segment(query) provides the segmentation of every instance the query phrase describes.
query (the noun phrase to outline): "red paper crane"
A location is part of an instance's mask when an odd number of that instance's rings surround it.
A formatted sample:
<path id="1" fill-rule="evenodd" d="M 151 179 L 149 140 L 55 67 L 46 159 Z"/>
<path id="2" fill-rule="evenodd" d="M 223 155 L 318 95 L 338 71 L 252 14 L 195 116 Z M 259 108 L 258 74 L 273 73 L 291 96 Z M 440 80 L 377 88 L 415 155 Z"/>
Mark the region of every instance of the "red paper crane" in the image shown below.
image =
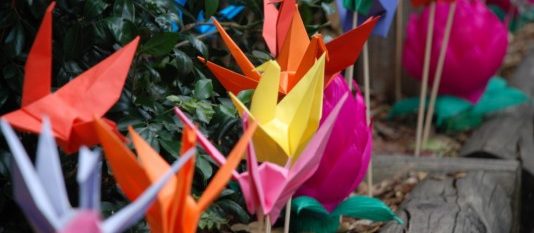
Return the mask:
<path id="1" fill-rule="evenodd" d="M 47 9 L 45 15 L 27 59 L 25 67 L 25 73 L 23 89 L 22 105 L 20 109 L 6 114 L 1 117 L 19 130 L 40 134 L 43 117 L 47 116 L 52 123 L 54 136 L 65 152 L 70 153 L 76 152 L 81 145 L 91 146 L 97 143 L 98 139 L 92 125 L 95 117 L 102 117 L 114 104 L 119 98 L 140 38 L 137 38 L 99 63 L 83 73 L 53 93 L 51 91 L 52 59 L 52 12 L 56 3 L 52 2 Z M 116 128 L 113 122 L 106 120 L 108 124 Z"/>

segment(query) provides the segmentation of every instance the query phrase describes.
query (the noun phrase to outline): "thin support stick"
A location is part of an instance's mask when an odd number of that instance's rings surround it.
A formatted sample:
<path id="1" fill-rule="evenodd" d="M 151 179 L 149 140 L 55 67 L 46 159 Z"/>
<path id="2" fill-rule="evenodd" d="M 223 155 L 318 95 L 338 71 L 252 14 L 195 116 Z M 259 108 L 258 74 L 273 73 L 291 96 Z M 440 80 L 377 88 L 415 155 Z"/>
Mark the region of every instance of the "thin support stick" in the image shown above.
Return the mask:
<path id="1" fill-rule="evenodd" d="M 403 18 L 404 4 L 404 0 L 399 0 L 397 8 L 396 27 L 396 48 L 395 71 L 395 97 L 398 102 L 402 97 L 402 71 L 401 66 L 402 52 L 403 30 Z"/>
<path id="2" fill-rule="evenodd" d="M 353 86 L 353 82 L 352 82 L 354 74 L 354 64 L 353 64 L 346 69 L 345 76 L 349 90 L 352 92 L 354 90 Z M 357 27 L 358 15 L 357 11 L 353 13 L 352 28 L 353 28 Z"/>
<path id="3" fill-rule="evenodd" d="M 286 205 L 285 219 L 284 224 L 284 233 L 289 233 L 290 223 L 291 205 L 292 198 L 291 196 Z"/>
<path id="4" fill-rule="evenodd" d="M 424 130 L 422 144 L 425 145 L 428 141 L 435 105 L 436 100 L 442 76 L 443 69 L 450 37 L 454 20 L 456 8 L 456 2 L 452 2 L 450 6 L 444 34 L 442 43 L 435 74 L 432 87 L 431 94 L 427 112 L 425 119 Z"/>
<path id="5" fill-rule="evenodd" d="M 363 52 L 363 61 L 364 83 L 364 95 L 366 107 L 366 122 L 369 127 L 371 124 L 371 116 L 370 89 L 370 84 L 369 57 L 369 53 L 368 44 L 367 41 L 364 45 Z M 373 195 L 373 189 L 372 191 L 373 184 L 372 159 L 370 159 L 367 177 L 368 184 L 369 186 L 368 191 L 368 195 L 372 197 Z"/>
<path id="6" fill-rule="evenodd" d="M 269 215 L 265 215 L 265 225 L 266 223 L 265 232 L 267 233 L 271 233 L 272 229 L 271 230 L 272 225 L 271 227 L 271 221 Z"/>
<path id="7" fill-rule="evenodd" d="M 429 20 L 427 29 L 427 33 L 425 51 L 423 70 L 421 88 L 419 106 L 417 124 L 416 134 L 415 155 L 416 157 L 420 156 L 421 148 L 423 121 L 427 90 L 430 63 L 431 49 L 433 33 L 435 16 L 436 6 L 436 2 L 431 2 Z"/>
<path id="8" fill-rule="evenodd" d="M 256 214 L 258 222 L 259 222 L 259 227 L 258 232 L 260 232 L 264 231 L 265 227 L 265 216 L 262 211 L 260 207 Z"/>

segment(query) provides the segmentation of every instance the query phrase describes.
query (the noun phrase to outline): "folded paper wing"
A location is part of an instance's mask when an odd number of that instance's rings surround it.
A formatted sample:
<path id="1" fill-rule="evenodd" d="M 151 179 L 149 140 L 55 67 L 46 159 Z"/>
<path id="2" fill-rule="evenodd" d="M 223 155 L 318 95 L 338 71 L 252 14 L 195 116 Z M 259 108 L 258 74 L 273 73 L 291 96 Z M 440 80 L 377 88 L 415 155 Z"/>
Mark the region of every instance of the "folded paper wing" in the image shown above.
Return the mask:
<path id="1" fill-rule="evenodd" d="M 138 197 L 135 201 L 107 219 L 102 221 L 99 211 L 100 207 L 100 179 L 101 165 L 100 154 L 83 147 L 80 150 L 77 179 L 80 189 L 80 205 L 78 209 L 72 208 L 68 200 L 57 150 L 51 131 L 49 121 L 45 118 L 43 122 L 43 127 L 39 142 L 36 159 L 35 169 L 13 130 L 6 121 L 0 121 L 1 129 L 13 154 L 12 177 L 14 185 L 14 197 L 36 232 L 60 232 L 64 233 L 85 232 L 102 232 L 109 233 L 122 232 L 133 225 L 143 217 L 145 212 L 152 203 L 157 194 L 173 175 L 177 171 L 194 155 L 194 149 L 187 153 L 179 160 L 158 180 Z"/>
<path id="2" fill-rule="evenodd" d="M 42 26 L 39 30 L 36 40 L 30 52 L 26 66 L 23 93 L 23 100 L 21 109 L 6 114 L 1 117 L 16 128 L 20 130 L 36 133 L 40 132 L 41 124 L 44 116 L 50 117 L 53 127 L 53 134 L 67 154 L 74 152 L 82 145 L 90 146 L 96 144 L 98 140 L 92 126 L 94 116 L 102 117 L 113 105 L 119 98 L 140 38 L 137 38 L 96 65 L 83 73 L 53 93 L 50 92 L 51 66 L 51 39 L 52 33 L 51 20 L 54 3 L 52 3 L 46 12 Z"/>
<path id="3" fill-rule="evenodd" d="M 335 75 L 354 63 L 359 55 L 364 44 L 367 40 L 376 24 L 379 17 L 372 17 L 358 27 L 348 32 L 326 44 L 320 36 L 313 36 L 311 42 L 308 38 L 306 31 L 298 10 L 286 10 L 294 14 L 287 29 L 287 33 L 284 35 L 285 41 L 278 43 L 283 45 L 278 55 L 277 60 L 281 67 L 281 80 L 279 84 L 279 93 L 283 95 L 289 93 L 294 86 L 303 78 L 306 71 L 310 69 L 316 59 L 326 52 L 327 56 L 324 85 L 325 87 Z M 230 37 L 218 22 L 214 20 L 216 27 L 233 57 L 244 74 L 242 75 L 201 58 L 199 59 L 204 62 L 210 70 L 226 89 L 235 95 L 240 91 L 248 89 L 254 89 L 258 84 L 260 75 L 256 72 L 249 72 L 255 69 L 244 53 Z"/>
<path id="4" fill-rule="evenodd" d="M 230 92 L 230 96 L 239 113 L 242 115 L 246 112 L 249 117 L 258 122 L 259 126 L 253 140 L 257 146 L 256 151 L 258 155 L 258 160 L 263 161 L 269 161 L 281 165 L 285 164 L 288 159 L 296 159 L 300 152 L 316 130 L 318 126 L 321 115 L 321 110 L 323 94 L 323 86 L 325 55 L 323 55 L 314 65 L 300 82 L 278 103 L 278 93 L 276 87 L 280 79 L 280 69 L 277 63 L 273 61 L 268 61 L 257 69 L 263 71 L 262 78 L 253 96 L 250 111 Z"/>
<path id="5" fill-rule="evenodd" d="M 162 190 L 157 199 L 155 204 L 148 213 L 148 222 L 153 232 L 195 232 L 202 213 L 218 196 L 232 175 L 232 172 L 237 166 L 254 131 L 255 127 L 245 132 L 228 157 L 231 162 L 219 170 L 197 202 L 191 195 L 191 187 L 195 163 L 193 159 L 187 161 L 182 169 Z M 138 156 L 137 160 L 129 149 L 120 140 L 102 120 L 97 120 L 97 130 L 108 161 L 120 187 L 130 200 L 136 199 L 142 189 L 161 177 L 163 171 L 169 166 L 134 130 L 129 128 Z M 182 146 L 181 151 L 187 151 L 195 148 L 197 138 L 194 131 L 190 127 L 185 127 L 182 136 Z"/>

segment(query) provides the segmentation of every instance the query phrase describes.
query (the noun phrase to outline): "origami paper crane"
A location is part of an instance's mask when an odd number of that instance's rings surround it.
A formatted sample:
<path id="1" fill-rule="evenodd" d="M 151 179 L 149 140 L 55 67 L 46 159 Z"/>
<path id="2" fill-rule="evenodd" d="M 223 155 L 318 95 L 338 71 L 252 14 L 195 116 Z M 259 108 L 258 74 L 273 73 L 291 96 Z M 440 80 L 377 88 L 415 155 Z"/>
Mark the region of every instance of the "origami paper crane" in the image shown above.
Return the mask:
<path id="1" fill-rule="evenodd" d="M 263 73 L 257 88 L 254 93 L 252 98 L 250 112 L 240 100 L 230 92 L 230 96 L 240 115 L 244 115 L 244 113 L 260 125 L 257 130 L 253 139 L 256 145 L 256 151 L 258 155 L 258 160 L 263 161 L 268 161 L 277 164 L 282 165 L 286 163 L 288 159 L 295 160 L 298 156 L 308 141 L 313 135 L 318 128 L 321 115 L 321 110 L 323 95 L 323 82 L 325 55 L 324 54 L 319 59 L 293 89 L 278 103 L 278 96 L 277 87 L 280 80 L 280 66 L 274 61 L 268 61 L 256 69 Z"/>
<path id="2" fill-rule="evenodd" d="M 358 11 L 358 21 L 362 22 L 371 16 L 381 16 L 381 17 L 372 31 L 372 35 L 375 35 L 383 37 L 387 37 L 395 15 L 397 6 L 399 0 L 377 0 L 372 2 L 368 10 L 364 13 Z M 348 11 L 355 11 L 354 9 L 348 8 L 344 4 L 346 0 L 337 0 L 336 3 L 338 7 L 338 13 L 340 18 L 343 25 L 343 30 L 346 31 L 353 29 L 353 15 Z"/>
<path id="3" fill-rule="evenodd" d="M 191 186 L 195 164 L 194 159 L 189 160 L 181 171 L 166 185 L 158 196 L 154 205 L 147 214 L 147 219 L 152 232 L 172 232 L 195 233 L 202 213 L 219 195 L 232 175 L 233 170 L 237 167 L 256 127 L 254 123 L 244 134 L 235 146 L 228 157 L 228 163 L 221 167 L 203 193 L 197 201 L 191 196 Z M 108 162 L 117 180 L 118 184 L 129 200 L 135 200 L 142 190 L 158 179 L 169 166 L 130 126 L 129 131 L 138 155 L 137 160 L 134 155 L 112 130 L 101 120 L 97 120 L 96 128 Z M 195 147 L 197 138 L 196 132 L 186 125 L 182 133 L 181 152 L 187 151 Z M 217 150 L 213 146 L 205 149 L 209 151 Z"/>
<path id="4" fill-rule="evenodd" d="M 453 95 L 464 99 L 474 104 L 480 99 L 489 81 L 498 71 L 505 57 L 508 45 L 508 32 L 507 28 L 494 13 L 489 10 L 485 4 L 479 1 L 458 0 L 453 24 L 462 25 L 452 27 L 443 68 L 442 78 L 439 88 L 439 95 Z M 426 32 L 431 10 L 425 9 L 419 14 L 411 15 L 407 25 L 406 36 L 403 52 L 403 66 L 411 77 L 421 81 L 424 60 Z M 436 7 L 434 27 L 434 38 L 431 45 L 430 74 L 434 74 L 436 70 L 440 51 L 445 32 L 445 28 L 451 4 L 443 3 L 437 3 Z M 433 84 L 434 75 L 429 77 L 429 85 Z"/>
<path id="5" fill-rule="evenodd" d="M 276 44 L 282 45 L 277 53 L 277 60 L 281 67 L 282 71 L 281 81 L 279 85 L 279 92 L 283 95 L 287 94 L 299 81 L 314 63 L 316 59 L 327 51 L 324 86 L 327 86 L 335 74 L 341 71 L 355 62 L 364 44 L 367 40 L 373 28 L 378 21 L 378 17 L 372 17 L 360 26 L 325 44 L 321 36 L 316 35 L 309 39 L 299 13 L 294 4 L 287 4 L 284 2 L 281 7 L 276 35 L 265 36 L 266 32 L 264 30 L 264 37 L 268 44 L 273 44 L 272 39 L 277 37 Z M 260 74 L 255 70 L 254 66 L 216 20 L 213 21 L 222 38 L 244 75 L 242 75 L 208 61 L 203 58 L 198 58 L 204 62 L 210 70 L 228 91 L 236 94 L 240 91 L 248 89 L 255 89 L 260 78 Z M 285 28 L 288 23 L 288 30 L 284 35 L 281 28 Z M 270 16 L 266 16 L 265 22 L 272 23 L 269 19 Z M 285 15 L 294 15 L 288 19 Z M 270 31 L 275 31 L 271 27 Z M 290 2 L 293 0 L 285 0 Z M 291 22 L 287 22 L 290 18 Z"/>
<path id="6" fill-rule="evenodd" d="M 330 85 L 325 89 L 323 104 L 323 116 L 329 116 L 339 101 L 346 95 L 349 97 L 342 106 L 336 121 L 333 126 L 332 133 L 328 140 L 325 151 L 317 171 L 300 187 L 294 196 L 308 196 L 313 198 L 320 202 L 327 211 L 331 212 L 346 198 L 355 190 L 365 176 L 371 156 L 372 146 L 372 127 L 367 125 L 365 117 L 365 103 L 359 91 L 355 97 L 351 97 L 351 93 L 342 75 L 337 75 Z M 325 117 L 321 121 L 321 125 L 325 123 Z"/>
<path id="7" fill-rule="evenodd" d="M 6 114 L 1 117 L 19 130 L 36 133 L 40 132 L 43 116 L 49 117 L 53 126 L 53 134 L 65 152 L 70 153 L 74 152 L 82 145 L 90 146 L 97 143 L 97 138 L 92 126 L 94 117 L 101 117 L 110 109 L 120 96 L 131 63 L 139 41 L 137 38 L 95 66 L 86 71 L 53 93 L 51 93 L 52 57 L 52 13 L 55 3 L 51 3 L 46 12 L 42 23 L 25 65 L 25 74 L 21 109 Z M 114 126 L 113 122 L 106 120 L 110 125 Z"/>
<path id="8" fill-rule="evenodd" d="M 35 168 L 13 130 L 6 121 L 0 121 L 1 129 L 13 154 L 13 160 L 11 172 L 14 185 L 14 197 L 36 232 L 51 232 L 72 233 L 79 232 L 96 233 L 100 232 L 107 233 L 122 232 L 143 218 L 146 211 L 153 202 L 157 194 L 171 178 L 195 153 L 195 149 L 191 149 L 172 165 L 169 169 L 161 170 L 162 177 L 155 180 L 153 185 L 141 191 L 135 201 L 105 220 L 101 220 L 100 209 L 100 185 L 101 163 L 100 154 L 84 147 L 80 149 L 77 179 L 80 188 L 79 195 L 79 207 L 75 209 L 71 207 L 67 194 L 58 153 L 49 122 L 45 117 L 38 145 Z"/>
<path id="9" fill-rule="evenodd" d="M 311 176 L 312 176 L 318 167 L 326 147 L 326 143 L 332 132 L 333 126 L 344 103 L 348 95 L 344 95 L 338 102 L 330 114 L 324 121 L 322 125 L 302 151 L 299 157 L 295 161 L 288 160 L 284 167 L 270 162 L 265 162 L 258 166 L 254 145 L 250 142 L 247 152 L 247 172 L 241 173 L 233 172 L 233 178 L 238 181 L 244 196 L 247 206 L 247 210 L 252 214 L 257 213 L 261 215 L 269 215 L 273 225 L 279 216 L 281 210 L 299 187 Z M 221 155 L 216 150 L 206 138 L 178 108 L 174 108 L 176 113 L 185 125 L 195 130 L 200 143 L 207 149 L 209 155 L 219 164 L 224 166 L 229 162 Z M 244 128 L 248 131 L 246 122 L 248 118 L 246 114 Z"/>

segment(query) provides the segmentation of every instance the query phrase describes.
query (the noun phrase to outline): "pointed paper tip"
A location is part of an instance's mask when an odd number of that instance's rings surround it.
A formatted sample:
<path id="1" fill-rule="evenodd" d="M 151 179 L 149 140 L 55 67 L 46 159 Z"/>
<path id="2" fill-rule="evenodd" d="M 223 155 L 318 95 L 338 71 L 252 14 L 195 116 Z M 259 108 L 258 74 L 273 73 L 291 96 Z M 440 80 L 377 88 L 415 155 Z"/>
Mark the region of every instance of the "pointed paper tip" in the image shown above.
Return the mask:
<path id="1" fill-rule="evenodd" d="M 46 12 L 49 13 L 51 13 L 55 8 L 56 2 L 54 1 L 52 1 L 47 8 Z"/>
<path id="2" fill-rule="evenodd" d="M 197 56 L 197 60 L 198 60 L 202 63 L 204 64 L 207 63 L 207 59 L 203 58 L 205 57 Z"/>

